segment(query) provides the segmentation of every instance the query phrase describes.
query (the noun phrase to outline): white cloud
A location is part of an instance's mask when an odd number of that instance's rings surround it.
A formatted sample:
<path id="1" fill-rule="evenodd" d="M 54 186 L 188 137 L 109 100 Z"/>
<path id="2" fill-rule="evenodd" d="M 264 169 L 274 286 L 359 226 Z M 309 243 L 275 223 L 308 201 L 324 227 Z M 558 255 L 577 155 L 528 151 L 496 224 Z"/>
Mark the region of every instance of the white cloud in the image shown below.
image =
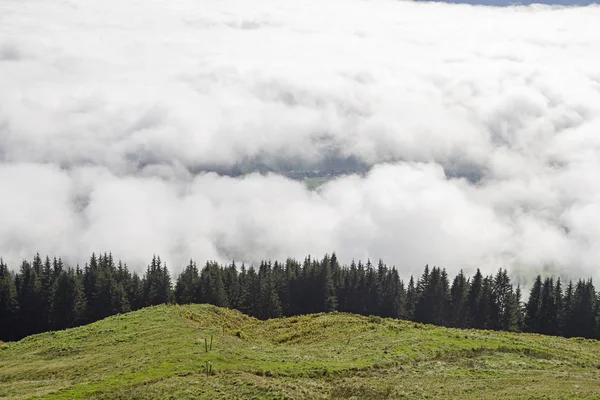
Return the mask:
<path id="1" fill-rule="evenodd" d="M 600 7 L 558 8 L 542 6 L 495 8 L 379 0 L 306 0 L 215 1 L 111 0 L 80 2 L 72 0 L 10 0 L 0 5 L 0 254 L 14 263 L 36 251 L 64 256 L 78 262 L 91 251 L 109 250 L 137 267 L 158 252 L 178 271 L 188 257 L 255 260 L 337 251 L 343 260 L 382 257 L 407 273 L 419 271 L 426 262 L 451 269 L 483 267 L 488 272 L 502 265 L 517 271 L 538 271 L 546 267 L 567 274 L 597 276 L 600 208 L 600 138 L 600 31 L 597 27 Z M 257 160 L 274 168 L 284 165 L 314 167 L 333 154 L 376 166 L 365 177 L 349 176 L 332 181 L 316 193 L 274 174 L 236 179 L 196 171 L 206 167 L 224 168 Z"/>

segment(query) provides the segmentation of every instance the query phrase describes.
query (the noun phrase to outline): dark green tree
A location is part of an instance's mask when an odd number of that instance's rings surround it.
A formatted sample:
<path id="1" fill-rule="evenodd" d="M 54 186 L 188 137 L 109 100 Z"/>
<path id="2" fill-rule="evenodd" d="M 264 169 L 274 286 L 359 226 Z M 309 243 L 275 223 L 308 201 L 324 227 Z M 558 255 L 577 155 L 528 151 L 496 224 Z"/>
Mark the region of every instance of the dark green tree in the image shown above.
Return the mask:
<path id="1" fill-rule="evenodd" d="M 14 340 L 18 338 L 18 325 L 19 307 L 17 297 L 17 292 L 14 277 L 12 273 L 0 257 L 0 340 Z"/>
<path id="2" fill-rule="evenodd" d="M 542 280 L 540 275 L 538 275 L 535 280 L 530 292 L 529 298 L 526 305 L 526 311 L 524 323 L 524 327 L 525 331 L 530 332 L 538 332 L 540 324 L 540 310 L 542 294 Z"/>
<path id="3" fill-rule="evenodd" d="M 83 284 L 80 279 L 73 270 L 66 271 L 62 270 L 56 279 L 53 296 L 55 300 L 53 304 L 52 315 L 53 325 L 54 329 L 63 329 L 73 327 L 79 325 L 84 322 L 85 314 L 86 301 L 83 288 Z"/>
<path id="4" fill-rule="evenodd" d="M 450 291 L 450 326 L 460 328 L 464 328 L 468 325 L 467 312 L 468 307 L 467 302 L 469 288 L 469 283 L 462 270 L 458 274 L 454 279 Z"/>

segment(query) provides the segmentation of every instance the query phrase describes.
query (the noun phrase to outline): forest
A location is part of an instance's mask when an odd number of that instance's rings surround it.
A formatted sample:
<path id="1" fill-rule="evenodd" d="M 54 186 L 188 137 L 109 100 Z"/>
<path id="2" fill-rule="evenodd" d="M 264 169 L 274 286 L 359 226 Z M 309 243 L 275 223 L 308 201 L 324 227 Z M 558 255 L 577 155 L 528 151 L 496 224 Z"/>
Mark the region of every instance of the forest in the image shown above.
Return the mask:
<path id="1" fill-rule="evenodd" d="M 262 261 L 258 267 L 208 261 L 200 269 L 192 259 L 173 283 L 166 264 L 155 255 L 142 276 L 129 270 L 125 263 L 115 260 L 110 253 L 93 254 L 84 266 L 68 267 L 58 258 L 35 256 L 32 261 L 23 261 L 18 271 L 13 271 L 0 258 L 0 341 L 13 341 L 36 333 L 73 327 L 97 321 L 108 316 L 164 303 L 206 303 L 232 308 L 261 319 L 334 311 L 403 319 L 449 327 L 537 333 L 570 337 L 600 338 L 600 298 L 590 278 L 564 284 L 558 278 L 537 276 L 527 298 L 523 302 L 520 286 L 514 287 L 505 268 L 493 275 L 485 276 L 478 269 L 473 276 L 466 276 L 462 271 L 451 280 L 444 268 L 425 266 L 421 275 L 404 283 L 396 269 L 379 261 L 376 266 L 369 261 L 341 265 L 335 253 L 319 259 L 308 256 L 302 262 L 291 258 L 283 262 Z"/>

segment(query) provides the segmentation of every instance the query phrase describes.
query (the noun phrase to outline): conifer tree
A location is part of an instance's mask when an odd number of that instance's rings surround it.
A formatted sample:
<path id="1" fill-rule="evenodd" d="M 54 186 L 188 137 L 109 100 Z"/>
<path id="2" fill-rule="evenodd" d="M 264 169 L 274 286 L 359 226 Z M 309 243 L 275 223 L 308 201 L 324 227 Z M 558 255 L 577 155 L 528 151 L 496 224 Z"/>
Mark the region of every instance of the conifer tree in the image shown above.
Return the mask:
<path id="1" fill-rule="evenodd" d="M 39 311 L 44 317 L 44 323 L 43 330 L 48 330 L 51 325 L 54 285 L 54 277 L 52 265 L 49 257 L 46 257 L 45 260 L 42 273 L 40 277 L 41 285 L 41 297 L 42 295 L 41 303 L 43 308 Z"/>
<path id="2" fill-rule="evenodd" d="M 175 289 L 175 298 L 177 303 L 182 304 L 188 304 L 198 302 L 200 302 L 200 298 L 196 296 L 198 292 L 198 287 L 200 284 L 200 279 L 196 263 L 190 259 L 190 261 L 186 268 L 180 274 L 177 279 Z"/>
<path id="3" fill-rule="evenodd" d="M 475 327 L 479 329 L 494 329 L 493 322 L 491 318 L 493 303 L 493 279 L 491 276 L 487 276 L 482 280 L 481 293 L 477 306 L 477 310 L 475 316 Z"/>
<path id="4" fill-rule="evenodd" d="M 558 320 L 557 322 L 558 312 L 554 282 L 552 278 L 546 278 L 543 283 L 539 308 L 539 318 L 537 332 L 545 334 L 554 335 L 558 333 Z"/>
<path id="5" fill-rule="evenodd" d="M 83 289 L 83 285 L 80 279 L 73 270 L 66 271 L 62 270 L 57 278 L 54 287 L 54 292 L 53 296 L 55 300 L 53 304 L 52 315 L 53 325 L 54 329 L 63 329 L 73 327 L 79 325 L 84 321 L 85 313 L 85 297 Z"/>
<path id="6" fill-rule="evenodd" d="M 144 305 L 143 292 L 143 286 L 142 281 L 138 274 L 134 272 L 129 280 L 126 285 L 125 289 L 127 294 L 127 298 L 131 309 L 134 310 L 140 309 Z"/>
<path id="7" fill-rule="evenodd" d="M 237 273 L 237 268 L 234 261 L 228 267 L 223 270 L 223 281 L 227 295 L 229 307 L 234 308 L 238 308 L 240 300 L 241 292 L 241 287 L 240 289 Z"/>
<path id="8" fill-rule="evenodd" d="M 572 281 L 570 280 L 565 290 L 563 301 L 563 306 L 561 315 L 559 317 L 559 327 L 561 334 L 567 337 L 572 337 L 574 334 L 573 330 L 576 323 L 576 317 L 573 312 L 574 300 L 574 295 L 575 289 Z"/>
<path id="9" fill-rule="evenodd" d="M 514 300 L 516 308 L 516 331 L 520 333 L 523 329 L 524 323 L 524 313 L 522 301 L 522 294 L 520 286 L 518 284 L 515 293 Z"/>
<path id="10" fill-rule="evenodd" d="M 319 266 L 319 276 L 317 280 L 320 299 L 322 303 L 321 305 L 317 305 L 317 311 L 323 311 L 327 312 L 337 310 L 338 305 L 338 301 L 335 290 L 332 275 L 330 260 L 329 256 L 326 254 Z"/>
<path id="11" fill-rule="evenodd" d="M 462 270 L 460 270 L 459 274 L 454 278 L 450 292 L 450 326 L 454 327 L 463 328 L 467 326 L 467 299 L 469 288 L 469 284 Z"/>
<path id="12" fill-rule="evenodd" d="M 259 311 L 258 317 L 264 319 L 280 317 L 282 314 L 281 306 L 276 286 L 270 271 L 266 271 L 266 273 L 260 275 L 260 292 L 258 301 L 259 305 L 258 309 Z"/>
<path id="13" fill-rule="evenodd" d="M 171 302 L 171 295 L 172 287 L 170 274 L 165 263 L 164 266 L 159 256 L 154 256 L 150 264 L 147 268 L 146 272 L 142 281 L 144 304 L 147 305 L 155 305 L 167 303 Z"/>
<path id="14" fill-rule="evenodd" d="M 596 331 L 596 307 L 597 299 L 595 290 L 591 279 L 587 280 L 588 281 L 579 280 L 575 288 L 573 297 L 572 314 L 572 321 L 574 322 L 570 332 L 572 336 L 583 337 L 591 337 Z"/>
<path id="15" fill-rule="evenodd" d="M 5 340 L 13 340 L 18 338 L 16 330 L 18 321 L 19 308 L 15 283 L 13 275 L 1 258 L 0 259 L 0 339 Z"/>
<path id="16" fill-rule="evenodd" d="M 242 270 L 240 285 L 242 294 L 241 295 L 240 310 L 245 313 L 252 316 L 256 316 L 259 314 L 258 305 L 256 299 L 258 299 L 260 295 L 260 284 L 258 276 L 253 266 L 252 266 L 246 271 Z"/>
<path id="17" fill-rule="evenodd" d="M 37 270 L 41 271 L 41 260 L 38 254 L 34 259 L 34 264 L 23 261 L 19 275 L 19 279 L 15 281 L 17 292 L 17 299 L 19 306 L 19 316 L 20 334 L 24 336 L 31 334 L 42 332 L 46 326 L 46 316 L 39 313 L 39 309 L 43 309 L 43 301 L 41 283 Z"/>
<path id="18" fill-rule="evenodd" d="M 201 273 L 200 280 L 200 285 L 202 296 L 202 301 L 211 304 L 222 307 L 227 307 L 229 304 L 222 276 L 222 270 L 216 262 L 207 262 Z"/>
<path id="19" fill-rule="evenodd" d="M 554 335 L 562 335 L 563 320 L 564 310 L 564 300 L 563 296 L 561 279 L 557 277 L 556 283 L 554 287 L 554 299 L 555 305 L 554 309 L 555 315 L 553 316 L 554 322 Z"/>
<path id="20" fill-rule="evenodd" d="M 480 270 L 478 268 L 471 282 L 467 297 L 467 326 L 472 327 L 478 327 L 479 304 L 482 293 L 483 277 Z"/>
<path id="21" fill-rule="evenodd" d="M 515 331 L 517 328 L 517 305 L 512 286 L 506 269 L 499 269 L 493 280 L 492 289 L 491 313 L 490 317 L 492 321 L 491 326 L 493 329 L 500 330 L 506 330 Z"/>
<path id="22" fill-rule="evenodd" d="M 524 323 L 524 327 L 527 332 L 537 332 L 539 328 L 540 322 L 540 309 L 542 293 L 542 280 L 540 275 L 538 275 L 535 280 L 530 292 L 529 298 L 526 305 L 526 314 Z"/>
<path id="23" fill-rule="evenodd" d="M 414 319 L 414 315 L 417 301 L 418 301 L 418 295 L 413 276 L 411 274 L 407 288 L 406 295 L 406 300 L 405 313 L 404 318 L 411 320 Z"/>
<path id="24" fill-rule="evenodd" d="M 83 281 L 84 291 L 86 299 L 87 308 L 86 319 L 89 322 L 95 321 L 99 319 L 102 312 L 98 303 L 99 301 L 97 290 L 99 270 L 98 262 L 95 253 L 92 253 L 89 264 L 84 265 Z"/>

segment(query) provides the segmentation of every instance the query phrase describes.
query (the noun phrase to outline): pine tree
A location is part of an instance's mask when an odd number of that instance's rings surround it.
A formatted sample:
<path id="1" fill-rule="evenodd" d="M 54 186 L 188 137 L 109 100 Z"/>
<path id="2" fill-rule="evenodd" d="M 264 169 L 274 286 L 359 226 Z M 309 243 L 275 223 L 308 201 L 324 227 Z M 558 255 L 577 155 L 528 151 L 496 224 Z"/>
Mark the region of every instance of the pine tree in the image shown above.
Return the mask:
<path id="1" fill-rule="evenodd" d="M 41 284 L 37 270 L 41 271 L 41 260 L 38 254 L 34 260 L 35 268 L 26 261 L 22 263 L 18 281 L 16 281 L 17 296 L 19 307 L 19 321 L 20 329 L 18 330 L 20 337 L 32 334 L 42 332 L 46 325 L 46 315 L 40 315 L 39 310 L 44 308 L 43 299 L 41 292 Z"/>
<path id="2" fill-rule="evenodd" d="M 147 267 L 146 272 L 142 280 L 142 287 L 144 303 L 147 306 L 169 303 L 172 298 L 172 287 L 170 275 L 166 264 L 163 265 L 163 263 L 159 256 L 154 255 L 150 265 Z"/>
<path id="3" fill-rule="evenodd" d="M 287 259 L 285 265 L 276 264 L 273 272 L 278 294 L 281 304 L 282 313 L 284 316 L 288 316 L 292 315 L 292 304 L 293 299 L 292 294 L 292 287 L 291 283 L 296 276 L 299 270 L 299 264 L 290 259 Z"/>
<path id="4" fill-rule="evenodd" d="M 383 317 L 401 318 L 405 313 L 406 294 L 403 282 L 400 280 L 399 275 L 396 269 L 392 267 L 391 271 L 386 269 L 382 277 L 383 283 L 382 281 L 380 312 L 377 314 Z"/>
<path id="5" fill-rule="evenodd" d="M 240 283 L 242 295 L 241 293 L 240 311 L 255 317 L 259 315 L 258 302 L 256 301 L 260 296 L 260 282 L 257 274 L 253 266 L 251 266 L 246 272 L 243 267 L 240 276 L 241 280 Z"/>
<path id="6" fill-rule="evenodd" d="M 540 275 L 538 275 L 530 292 L 529 298 L 526 305 L 526 311 L 524 325 L 524 329 L 528 332 L 538 332 L 540 324 L 540 309 L 542 293 L 542 280 Z"/>
<path id="7" fill-rule="evenodd" d="M 196 297 L 198 291 L 198 287 L 200 283 L 200 278 L 196 264 L 191 258 L 188 265 L 177 278 L 175 289 L 175 299 L 178 304 L 188 304 L 198 302 L 201 300 Z"/>
<path id="8" fill-rule="evenodd" d="M 516 331 L 520 333 L 523 329 L 524 325 L 524 311 L 522 301 L 522 294 L 521 289 L 519 284 L 516 289 L 514 298 L 516 309 Z"/>
<path id="9" fill-rule="evenodd" d="M 405 313 L 404 318 L 406 319 L 413 320 L 416 306 L 418 299 L 417 289 L 416 289 L 413 276 L 411 275 L 407 288 L 406 295 L 406 300 Z"/>
<path id="10" fill-rule="evenodd" d="M 54 280 L 58 278 L 59 274 L 60 275 L 64 268 L 64 266 L 61 258 L 58 258 L 58 260 L 55 256 L 53 260 L 53 268 L 52 266 L 53 273 L 53 278 Z"/>
<path id="11" fill-rule="evenodd" d="M 280 302 L 276 286 L 271 273 L 268 270 L 264 275 L 260 274 L 260 292 L 258 301 L 259 305 L 259 312 L 258 317 L 264 319 L 281 317 L 282 313 Z"/>
<path id="12" fill-rule="evenodd" d="M 459 274 L 454 278 L 450 292 L 450 326 L 454 327 L 463 328 L 467 327 L 467 299 L 469 288 L 469 284 L 462 270 L 460 270 Z"/>
<path id="13" fill-rule="evenodd" d="M 222 270 L 216 262 L 207 262 L 200 275 L 200 290 L 202 294 L 202 299 L 200 301 L 222 307 L 228 307 L 229 304 L 222 276 Z"/>
<path id="14" fill-rule="evenodd" d="M 481 294 L 477 306 L 477 311 L 475 315 L 475 327 L 479 329 L 494 329 L 492 318 L 491 317 L 493 305 L 493 277 L 487 276 L 483 278 L 481 289 Z"/>
<path id="15" fill-rule="evenodd" d="M 423 273 L 418 281 L 416 290 L 417 296 L 417 300 L 415 305 L 414 320 L 420 322 L 427 323 L 431 322 L 432 318 L 431 311 L 431 300 L 429 296 L 430 273 L 428 264 L 426 265 Z"/>
<path id="16" fill-rule="evenodd" d="M 556 283 L 554 287 L 554 300 L 555 304 L 554 311 L 555 309 L 554 322 L 554 335 L 562 335 L 564 308 L 564 300 L 563 296 L 561 279 L 558 277 Z"/>
<path id="17" fill-rule="evenodd" d="M 127 297 L 131 310 L 135 310 L 139 309 L 143 306 L 144 302 L 143 293 L 143 286 L 142 281 L 138 274 L 135 271 L 127 283 L 126 289 Z"/>
<path id="18" fill-rule="evenodd" d="M 317 312 L 325 311 L 326 312 L 337 310 L 338 304 L 338 300 L 336 294 L 336 292 L 331 275 L 332 274 L 329 256 L 326 254 L 322 261 L 318 267 L 319 271 L 319 275 L 317 281 L 321 305 L 317 305 Z"/>
<path id="19" fill-rule="evenodd" d="M 73 327 L 82 323 L 85 315 L 85 297 L 82 282 L 72 269 L 68 271 L 61 271 L 56 279 L 53 296 L 55 300 L 53 304 L 52 315 L 53 325 L 54 329 L 63 329 Z"/>
<path id="20" fill-rule="evenodd" d="M 345 298 L 342 304 L 344 305 L 340 309 L 347 312 L 356 313 L 360 313 L 365 309 L 361 303 L 362 299 L 364 276 L 364 270 L 359 262 L 360 268 L 353 259 L 348 271 L 346 273 L 344 294 Z"/>
<path id="21" fill-rule="evenodd" d="M 597 298 L 594 286 L 591 280 L 579 280 L 574 290 L 571 321 L 574 322 L 570 332 L 572 336 L 583 337 L 595 337 L 596 331 L 596 309 Z"/>
<path id="22" fill-rule="evenodd" d="M 99 271 L 98 261 L 94 252 L 90 258 L 90 262 L 84 266 L 83 277 L 83 283 L 87 306 L 86 319 L 87 322 L 92 322 L 98 320 L 102 312 L 98 303 L 101 299 L 98 298 L 97 287 Z"/>
<path id="23" fill-rule="evenodd" d="M 41 283 L 41 294 L 42 298 L 41 301 L 43 308 L 39 311 L 44 317 L 44 324 L 43 328 L 44 331 L 49 329 L 52 323 L 51 322 L 53 301 L 54 285 L 54 277 L 52 265 L 49 257 L 46 257 L 43 267 L 43 271 L 40 277 Z"/>
<path id="24" fill-rule="evenodd" d="M 556 295 L 553 278 L 546 278 L 543 283 L 539 309 L 539 324 L 537 332 L 550 335 L 556 335 L 558 332 L 558 323 L 557 319 L 558 315 L 558 310 L 555 295 Z"/>
<path id="25" fill-rule="evenodd" d="M 574 300 L 574 295 L 575 289 L 572 281 L 569 282 L 564 292 L 562 313 L 559 317 L 559 327 L 561 334 L 567 337 L 571 337 L 574 336 L 574 327 L 576 323 L 575 316 L 573 312 Z"/>
<path id="26" fill-rule="evenodd" d="M 223 270 L 223 280 L 230 308 L 238 308 L 241 294 L 241 290 L 238 279 L 237 268 L 234 260 L 228 267 Z"/>
<path id="27" fill-rule="evenodd" d="M 500 269 L 494 277 L 492 287 L 492 300 L 491 325 L 494 329 L 499 330 L 514 331 L 518 330 L 518 302 L 516 298 L 506 269 Z"/>
<path id="28" fill-rule="evenodd" d="M 15 283 L 13 275 L 1 258 L 0 259 L 0 340 L 8 341 L 17 339 L 17 320 L 19 313 L 19 308 Z"/>
<path id="29" fill-rule="evenodd" d="M 483 276 L 478 268 L 473 278 L 470 285 L 467 297 L 467 327 L 472 327 L 470 328 L 478 327 L 477 321 L 479 312 L 479 303 L 482 293 Z"/>

